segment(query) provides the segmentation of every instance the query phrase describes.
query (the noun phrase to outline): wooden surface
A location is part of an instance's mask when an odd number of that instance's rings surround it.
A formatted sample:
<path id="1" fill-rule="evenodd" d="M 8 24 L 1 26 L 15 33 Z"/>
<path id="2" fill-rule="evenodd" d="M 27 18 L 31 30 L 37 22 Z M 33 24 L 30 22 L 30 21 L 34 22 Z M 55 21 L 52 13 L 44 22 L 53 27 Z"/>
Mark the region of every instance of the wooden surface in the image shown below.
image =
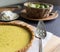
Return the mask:
<path id="1" fill-rule="evenodd" d="M 0 7 L 0 12 L 9 10 L 13 11 L 19 8 L 14 8 L 4 7 Z"/>
<path id="2" fill-rule="evenodd" d="M 51 39 L 49 40 L 44 48 L 44 52 L 60 52 L 60 37 L 58 37 L 54 35 L 53 35 Z M 37 28 L 33 26 L 21 21 L 13 21 L 9 23 L 15 23 L 22 24 L 26 25 L 31 28 L 32 31 L 35 32 L 33 31 Z"/>
<path id="3" fill-rule="evenodd" d="M 55 47 L 55 50 L 54 48 L 52 52 L 60 52 L 60 43 L 59 45 Z"/>
<path id="4" fill-rule="evenodd" d="M 51 39 L 47 42 L 47 44 L 44 49 L 45 52 L 57 52 L 59 47 L 60 47 L 60 38 L 56 36 L 53 35 Z M 60 48 L 59 51 L 60 52 Z M 58 47 L 58 45 L 59 45 L 59 46 Z"/>

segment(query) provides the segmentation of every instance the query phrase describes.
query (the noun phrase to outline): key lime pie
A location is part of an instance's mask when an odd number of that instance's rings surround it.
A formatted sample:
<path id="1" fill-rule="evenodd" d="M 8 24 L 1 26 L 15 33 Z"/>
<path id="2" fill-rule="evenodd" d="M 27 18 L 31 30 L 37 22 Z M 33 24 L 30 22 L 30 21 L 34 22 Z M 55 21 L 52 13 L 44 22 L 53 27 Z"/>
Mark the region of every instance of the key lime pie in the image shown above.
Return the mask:
<path id="1" fill-rule="evenodd" d="M 20 24 L 8 23 L 4 22 L 6 23 L 2 22 L 4 23 L 0 23 L 0 52 L 24 52 L 30 47 L 34 36 L 33 33 L 30 28 L 21 24 L 19 25 Z"/>

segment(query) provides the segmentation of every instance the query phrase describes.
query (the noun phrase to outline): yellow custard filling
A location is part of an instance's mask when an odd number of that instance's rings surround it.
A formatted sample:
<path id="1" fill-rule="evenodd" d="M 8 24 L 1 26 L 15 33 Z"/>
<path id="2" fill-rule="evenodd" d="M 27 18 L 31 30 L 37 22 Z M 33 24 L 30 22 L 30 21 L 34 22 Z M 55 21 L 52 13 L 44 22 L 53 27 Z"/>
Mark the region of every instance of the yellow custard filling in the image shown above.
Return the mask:
<path id="1" fill-rule="evenodd" d="M 21 27 L 9 25 L 0 25 L 0 52 L 15 52 L 23 48 L 29 43 L 30 39 L 30 34 L 29 36 L 30 33 L 25 29 Z"/>

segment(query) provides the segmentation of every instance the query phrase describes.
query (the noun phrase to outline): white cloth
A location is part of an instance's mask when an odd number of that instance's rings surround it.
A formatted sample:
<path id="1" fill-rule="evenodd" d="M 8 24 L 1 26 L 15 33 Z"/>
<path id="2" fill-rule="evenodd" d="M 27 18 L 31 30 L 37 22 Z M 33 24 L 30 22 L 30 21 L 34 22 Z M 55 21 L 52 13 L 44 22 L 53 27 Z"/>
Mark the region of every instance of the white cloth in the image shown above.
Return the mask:
<path id="1" fill-rule="evenodd" d="M 32 45 L 27 51 L 28 52 L 39 52 L 39 39 L 35 38 L 34 39 Z M 53 34 L 49 32 L 47 32 L 47 34 L 46 38 L 42 41 L 43 45 L 43 48 L 46 44 L 51 38 Z"/>

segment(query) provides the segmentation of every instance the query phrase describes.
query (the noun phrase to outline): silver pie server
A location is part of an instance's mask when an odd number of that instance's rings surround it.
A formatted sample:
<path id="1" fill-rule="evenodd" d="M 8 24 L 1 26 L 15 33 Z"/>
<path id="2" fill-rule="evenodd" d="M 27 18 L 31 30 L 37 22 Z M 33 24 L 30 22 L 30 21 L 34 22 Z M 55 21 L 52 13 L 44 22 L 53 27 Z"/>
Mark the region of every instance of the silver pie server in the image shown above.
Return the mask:
<path id="1" fill-rule="evenodd" d="M 42 41 L 46 36 L 46 30 L 44 22 L 40 20 L 38 23 L 37 27 L 35 31 L 35 37 L 38 38 L 39 38 L 39 52 L 45 52 L 43 50 Z"/>

